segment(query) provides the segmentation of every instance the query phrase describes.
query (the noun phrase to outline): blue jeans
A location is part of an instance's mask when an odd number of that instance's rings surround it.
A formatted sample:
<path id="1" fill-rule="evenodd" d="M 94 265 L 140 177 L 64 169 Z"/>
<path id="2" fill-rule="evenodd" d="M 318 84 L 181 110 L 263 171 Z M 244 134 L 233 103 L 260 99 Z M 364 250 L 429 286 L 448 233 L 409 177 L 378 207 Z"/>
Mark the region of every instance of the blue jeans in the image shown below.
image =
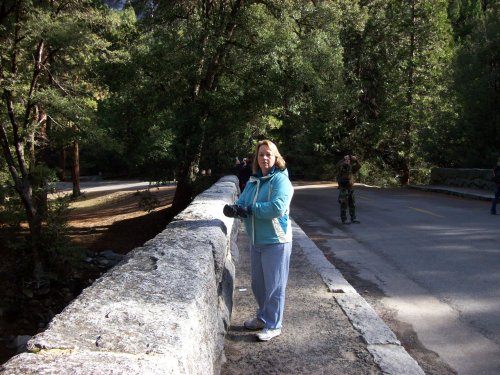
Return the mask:
<path id="1" fill-rule="evenodd" d="M 491 213 L 496 214 L 496 207 L 497 203 L 500 199 L 500 186 L 497 186 L 495 193 L 495 196 L 493 200 L 492 199 Z"/>
<path id="2" fill-rule="evenodd" d="M 266 245 L 251 245 L 251 260 L 252 290 L 258 305 L 256 317 L 264 322 L 266 327 L 272 329 L 281 328 L 285 303 L 285 291 L 288 279 L 290 258 L 292 249 L 292 242 Z"/>

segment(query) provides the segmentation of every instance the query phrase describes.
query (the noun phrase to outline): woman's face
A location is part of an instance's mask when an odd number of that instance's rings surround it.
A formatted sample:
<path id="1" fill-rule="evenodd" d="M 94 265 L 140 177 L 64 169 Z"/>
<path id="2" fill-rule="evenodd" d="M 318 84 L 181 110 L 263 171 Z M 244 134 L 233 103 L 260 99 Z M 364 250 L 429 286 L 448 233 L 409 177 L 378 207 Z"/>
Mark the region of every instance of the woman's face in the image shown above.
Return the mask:
<path id="1" fill-rule="evenodd" d="M 271 150 L 267 145 L 264 144 L 259 147 L 258 152 L 258 164 L 264 176 L 267 175 L 274 165 L 276 161 L 276 157 Z"/>

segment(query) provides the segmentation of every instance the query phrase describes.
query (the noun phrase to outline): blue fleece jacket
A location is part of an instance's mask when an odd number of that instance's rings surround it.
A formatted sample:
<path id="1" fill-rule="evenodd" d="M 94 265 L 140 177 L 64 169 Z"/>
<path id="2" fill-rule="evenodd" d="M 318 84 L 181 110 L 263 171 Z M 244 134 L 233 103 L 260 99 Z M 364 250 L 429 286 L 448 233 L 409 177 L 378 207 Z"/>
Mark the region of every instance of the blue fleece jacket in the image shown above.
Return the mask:
<path id="1" fill-rule="evenodd" d="M 260 171 L 254 176 L 251 176 L 239 198 L 235 204 L 245 207 L 250 207 L 252 214 L 248 217 L 243 219 L 246 230 L 251 239 L 252 243 L 258 245 L 292 242 L 292 229 L 289 214 L 290 204 L 293 194 L 293 188 L 288 176 L 287 170 L 281 170 L 275 167 L 264 177 Z"/>

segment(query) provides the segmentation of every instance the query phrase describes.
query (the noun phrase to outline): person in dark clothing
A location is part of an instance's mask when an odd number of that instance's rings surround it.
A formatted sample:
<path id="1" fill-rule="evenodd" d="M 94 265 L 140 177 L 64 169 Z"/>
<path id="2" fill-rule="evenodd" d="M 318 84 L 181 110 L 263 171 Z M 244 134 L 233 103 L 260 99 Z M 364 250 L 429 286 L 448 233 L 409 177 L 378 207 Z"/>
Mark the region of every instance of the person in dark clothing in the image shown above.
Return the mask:
<path id="1" fill-rule="evenodd" d="M 354 174 L 358 172 L 361 166 L 356 157 L 352 155 L 346 155 L 342 160 L 338 162 L 336 166 L 339 194 L 338 201 L 340 205 L 340 214 L 342 223 L 347 225 L 347 210 L 349 210 L 351 221 L 351 223 L 361 223 L 356 217 L 356 211 L 354 191 L 353 189 L 354 183 Z"/>
<path id="2" fill-rule="evenodd" d="M 243 191 L 245 187 L 247 182 L 252 174 L 253 156 L 254 155 L 250 155 L 243 159 L 243 161 L 242 166 L 239 171 L 238 175 L 240 191 Z"/>
<path id="3" fill-rule="evenodd" d="M 492 202 L 492 204 L 490 212 L 492 215 L 497 215 L 497 212 L 496 207 L 497 203 L 500 199 L 500 157 L 499 157 L 497 162 L 497 166 L 493 169 L 493 175 L 492 179 L 495 184 L 496 184 L 496 188 Z"/>
<path id="4" fill-rule="evenodd" d="M 232 173 L 233 173 L 237 176 L 238 176 L 241 170 L 243 165 L 240 161 L 238 157 L 235 157 L 235 163 L 233 169 L 232 168 Z"/>

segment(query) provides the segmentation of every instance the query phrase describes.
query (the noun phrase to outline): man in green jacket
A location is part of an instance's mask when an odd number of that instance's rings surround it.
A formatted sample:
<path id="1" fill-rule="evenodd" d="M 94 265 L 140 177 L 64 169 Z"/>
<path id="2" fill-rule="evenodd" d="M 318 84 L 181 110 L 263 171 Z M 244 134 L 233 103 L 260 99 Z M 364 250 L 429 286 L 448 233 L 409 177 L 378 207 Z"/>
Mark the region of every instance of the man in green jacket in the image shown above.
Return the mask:
<path id="1" fill-rule="evenodd" d="M 337 178 L 339 193 L 338 201 L 340 205 L 340 213 L 342 224 L 348 224 L 347 219 L 347 209 L 349 209 L 350 219 L 351 217 L 351 223 L 360 223 L 356 217 L 356 212 L 354 192 L 353 188 L 354 184 L 354 174 L 358 172 L 361 166 L 356 157 L 352 155 L 346 155 L 343 159 L 338 162 L 336 166 Z"/>

